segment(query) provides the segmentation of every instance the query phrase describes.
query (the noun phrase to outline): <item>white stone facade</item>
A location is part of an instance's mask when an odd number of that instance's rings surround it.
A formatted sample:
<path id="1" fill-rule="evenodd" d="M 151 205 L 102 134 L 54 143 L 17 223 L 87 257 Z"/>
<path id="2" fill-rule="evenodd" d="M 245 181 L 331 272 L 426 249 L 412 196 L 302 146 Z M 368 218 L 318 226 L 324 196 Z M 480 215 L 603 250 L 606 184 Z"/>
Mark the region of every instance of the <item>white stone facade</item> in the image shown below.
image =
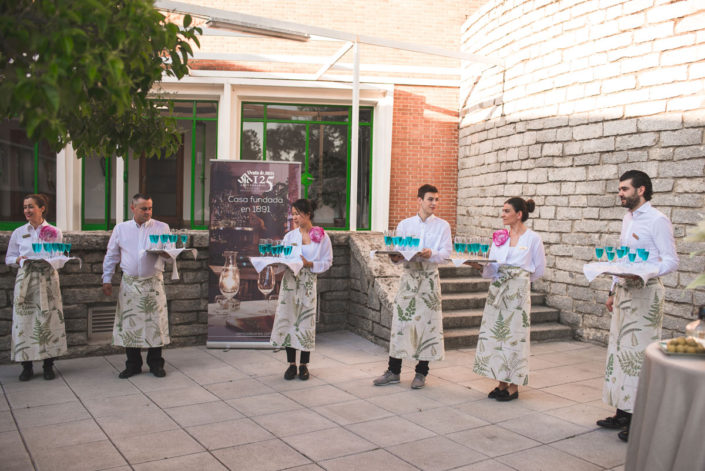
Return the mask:
<path id="1" fill-rule="evenodd" d="M 517 195 L 536 200 L 537 208 L 528 224 L 543 237 L 547 250 L 548 270 L 543 280 L 534 284 L 534 290 L 546 293 L 547 304 L 561 309 L 561 321 L 576 328 L 578 338 L 606 342 L 610 319 L 604 305 L 610 281 L 603 277 L 589 284 L 582 273 L 583 264 L 594 259 L 594 246 L 618 238 L 624 211 L 616 198 L 618 175 L 631 168 L 648 172 L 654 184 L 653 205 L 672 218 L 681 263 L 678 272 L 664 277 L 667 293 L 663 337 L 682 334 L 686 323 L 693 318 L 694 306 L 705 304 L 705 290 L 686 291 L 684 287 L 705 267 L 705 257 L 688 255 L 698 247 L 684 241 L 684 237 L 705 214 L 705 3 L 701 0 L 680 1 L 652 0 L 491 0 L 463 25 L 463 50 L 505 60 L 505 71 L 465 65 L 461 95 L 458 173 L 458 232 L 485 236 L 502 225 L 498 215 L 504 199 Z"/>

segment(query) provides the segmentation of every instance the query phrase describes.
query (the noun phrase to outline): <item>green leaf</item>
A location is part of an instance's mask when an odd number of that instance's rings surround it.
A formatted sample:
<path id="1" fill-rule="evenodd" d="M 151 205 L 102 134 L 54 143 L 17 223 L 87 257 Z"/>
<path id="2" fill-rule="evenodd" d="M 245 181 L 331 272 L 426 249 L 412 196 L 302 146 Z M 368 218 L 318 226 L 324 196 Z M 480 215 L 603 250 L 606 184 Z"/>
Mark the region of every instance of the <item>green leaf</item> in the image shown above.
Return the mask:
<path id="1" fill-rule="evenodd" d="M 192 22 L 192 17 L 188 14 L 186 14 L 183 19 L 183 26 L 186 28 L 190 26 Z"/>
<path id="2" fill-rule="evenodd" d="M 51 105 L 54 111 L 58 110 L 59 106 L 59 95 L 58 91 L 55 86 L 53 86 L 50 84 L 44 84 L 43 89 L 46 97 Z"/>

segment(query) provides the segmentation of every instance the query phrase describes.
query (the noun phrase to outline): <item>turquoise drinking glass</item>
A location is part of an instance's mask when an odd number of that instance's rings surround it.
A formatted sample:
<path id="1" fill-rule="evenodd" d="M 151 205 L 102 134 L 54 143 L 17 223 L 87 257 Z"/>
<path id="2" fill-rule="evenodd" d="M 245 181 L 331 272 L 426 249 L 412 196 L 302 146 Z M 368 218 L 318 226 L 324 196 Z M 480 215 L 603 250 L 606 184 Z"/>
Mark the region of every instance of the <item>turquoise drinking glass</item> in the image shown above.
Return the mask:
<path id="1" fill-rule="evenodd" d="M 608 261 L 611 262 L 614 260 L 615 256 L 615 252 L 613 251 L 607 251 L 606 254 Z"/>
<path id="2" fill-rule="evenodd" d="M 160 237 L 160 241 L 165 244 L 169 242 L 169 234 L 162 234 L 158 237 Z"/>
<path id="3" fill-rule="evenodd" d="M 616 249 L 616 252 L 618 259 L 622 259 L 628 252 L 629 251 L 626 251 L 622 248 L 621 247 Z"/>
<path id="4" fill-rule="evenodd" d="M 595 250 L 595 254 L 598 260 L 599 260 L 603 257 L 604 253 L 604 248 L 602 247 L 596 247 Z"/>
<path id="5" fill-rule="evenodd" d="M 70 252 L 72 247 L 72 243 L 65 243 L 66 253 L 67 251 L 67 256 L 70 256 Z"/>
<path id="6" fill-rule="evenodd" d="M 287 258 L 288 257 L 291 255 L 293 248 L 291 245 L 286 245 L 284 248 L 284 254 Z"/>
<path id="7" fill-rule="evenodd" d="M 178 239 L 178 235 L 176 234 L 170 234 L 169 237 L 169 242 L 175 245 Z"/>
<path id="8" fill-rule="evenodd" d="M 188 240 L 188 235 L 186 234 L 181 234 L 179 237 L 181 241 L 183 247 L 185 248 L 187 244 Z"/>
<path id="9" fill-rule="evenodd" d="M 614 252 L 615 248 L 614 246 L 605 246 L 605 251 L 609 253 L 610 252 Z"/>
<path id="10" fill-rule="evenodd" d="M 648 260 L 649 256 L 649 251 L 643 249 L 641 253 L 638 254 L 643 261 L 645 262 Z"/>
<path id="11" fill-rule="evenodd" d="M 481 244 L 481 249 L 483 257 L 485 257 L 485 259 L 488 255 L 490 245 L 488 244 Z"/>
<path id="12" fill-rule="evenodd" d="M 40 243 L 32 243 L 32 249 L 35 254 L 38 254 L 42 249 L 42 244 Z"/>
<path id="13" fill-rule="evenodd" d="M 43 250 L 47 253 L 51 254 L 52 250 L 52 244 L 50 243 L 42 243 Z"/>
<path id="14" fill-rule="evenodd" d="M 634 262 L 637 254 L 635 252 L 631 252 L 627 254 L 629 255 L 628 256 L 629 262 Z"/>

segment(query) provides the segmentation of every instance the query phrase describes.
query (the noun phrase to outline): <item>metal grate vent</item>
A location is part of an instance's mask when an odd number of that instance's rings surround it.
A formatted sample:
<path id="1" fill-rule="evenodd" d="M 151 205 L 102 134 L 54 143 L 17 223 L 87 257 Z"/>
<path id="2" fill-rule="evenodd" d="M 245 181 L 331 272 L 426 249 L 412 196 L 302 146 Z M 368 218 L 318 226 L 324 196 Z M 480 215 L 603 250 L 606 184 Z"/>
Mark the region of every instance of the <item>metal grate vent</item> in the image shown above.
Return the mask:
<path id="1" fill-rule="evenodd" d="M 111 339 L 115 316 L 115 305 L 105 305 L 101 306 L 93 306 L 89 307 L 88 316 L 88 340 L 93 343 L 106 341 Z"/>

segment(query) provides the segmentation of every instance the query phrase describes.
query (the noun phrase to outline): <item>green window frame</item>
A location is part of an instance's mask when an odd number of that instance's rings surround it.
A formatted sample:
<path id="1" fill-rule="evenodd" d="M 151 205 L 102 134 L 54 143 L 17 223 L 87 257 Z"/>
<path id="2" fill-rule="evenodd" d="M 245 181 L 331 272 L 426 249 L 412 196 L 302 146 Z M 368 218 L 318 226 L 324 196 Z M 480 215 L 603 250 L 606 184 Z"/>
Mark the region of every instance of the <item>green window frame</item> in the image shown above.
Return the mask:
<path id="1" fill-rule="evenodd" d="M 207 165 L 205 132 L 201 145 L 203 158 L 199 169 L 196 164 L 197 141 L 196 137 L 197 128 L 207 122 L 215 122 L 215 153 L 217 157 L 217 147 L 218 131 L 217 126 L 218 100 L 166 100 L 171 106 L 178 105 L 191 104 L 190 114 L 183 114 L 187 106 L 179 106 L 179 113 L 171 113 L 176 121 L 191 121 L 190 129 L 191 133 L 190 159 L 191 175 L 190 183 L 189 220 L 184 222 L 190 229 L 207 229 L 209 222 L 207 216 L 208 202 L 205 196 L 206 167 Z M 115 180 L 112 174 L 112 159 L 117 157 L 108 157 L 105 164 L 104 203 L 104 219 L 99 223 L 86 223 L 85 218 L 86 199 L 85 170 L 85 161 L 82 162 L 81 219 L 81 230 L 111 230 L 115 224 L 115 215 L 111 214 L 112 200 L 112 186 Z M 124 163 L 124 171 L 122 176 L 124 188 L 123 212 L 125 220 L 130 218 L 129 208 L 131 195 L 138 191 L 128 187 L 130 158 L 125 158 Z M 198 107 L 203 104 L 215 105 L 215 117 L 209 117 L 199 116 Z M 200 182 L 200 219 L 196 217 L 196 186 L 197 178 Z"/>
<path id="2" fill-rule="evenodd" d="M 242 102 L 240 113 L 241 118 L 240 135 L 240 158 L 242 158 L 245 126 L 246 123 L 263 123 L 262 148 L 262 160 L 267 161 L 267 123 L 279 123 L 305 125 L 306 132 L 304 164 L 301 177 L 304 197 L 308 197 L 308 188 L 311 182 L 311 177 L 308 173 L 310 152 L 309 143 L 311 139 L 309 130 L 311 125 L 339 125 L 347 126 L 347 141 L 346 198 L 345 225 L 341 227 L 325 227 L 326 230 L 350 230 L 350 216 L 348 208 L 350 208 L 352 121 L 352 105 L 297 103 L 265 102 Z M 268 117 L 268 106 L 311 107 L 321 107 L 330 106 L 338 108 L 347 108 L 347 120 L 341 121 L 332 121 L 309 119 L 280 119 Z M 360 129 L 369 128 L 368 166 L 369 170 L 368 187 L 370 191 L 368 199 L 368 217 L 366 228 L 357 228 L 358 231 L 371 231 L 372 195 L 372 159 L 374 119 L 374 108 L 370 106 L 359 106 L 360 113 L 369 111 L 370 120 L 360 120 L 359 125 Z M 262 117 L 245 117 L 245 107 L 254 105 L 263 107 Z"/>

